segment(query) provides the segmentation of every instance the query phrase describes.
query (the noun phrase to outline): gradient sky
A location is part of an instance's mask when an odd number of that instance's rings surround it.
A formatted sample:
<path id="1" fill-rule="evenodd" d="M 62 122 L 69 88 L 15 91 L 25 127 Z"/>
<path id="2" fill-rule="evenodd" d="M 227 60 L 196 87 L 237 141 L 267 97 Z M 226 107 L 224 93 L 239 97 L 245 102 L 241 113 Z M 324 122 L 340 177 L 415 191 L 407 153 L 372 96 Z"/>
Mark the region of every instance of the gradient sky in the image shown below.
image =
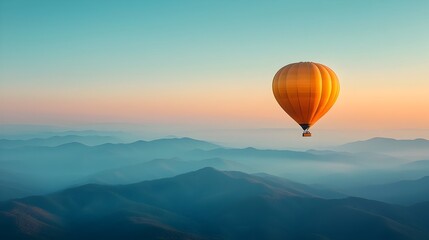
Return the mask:
<path id="1" fill-rule="evenodd" d="M 0 124 L 41 124 L 68 125 L 114 123 L 166 126 L 187 129 L 198 127 L 210 129 L 223 128 L 300 128 L 278 106 L 271 91 L 272 78 L 278 69 L 292 62 L 307 61 L 319 62 L 332 68 L 340 76 L 341 92 L 336 104 L 327 115 L 315 125 L 315 129 L 429 129 L 429 1 L 362 0 L 358 1 L 327 0 L 311 1 L 197 1 L 105 1 L 37 1 L 1 0 L 0 12 Z"/>

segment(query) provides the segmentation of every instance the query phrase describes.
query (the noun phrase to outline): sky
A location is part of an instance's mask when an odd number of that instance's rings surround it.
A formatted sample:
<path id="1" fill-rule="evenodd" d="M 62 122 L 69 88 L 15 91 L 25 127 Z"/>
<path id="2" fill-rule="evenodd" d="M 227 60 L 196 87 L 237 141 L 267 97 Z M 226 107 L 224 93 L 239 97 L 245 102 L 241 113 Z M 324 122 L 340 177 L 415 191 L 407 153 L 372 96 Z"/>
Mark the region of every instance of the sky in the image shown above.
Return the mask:
<path id="1" fill-rule="evenodd" d="M 173 134 L 189 133 L 198 129 L 202 131 L 257 129 L 296 129 L 299 135 L 300 128 L 278 105 L 273 96 L 271 88 L 272 79 L 277 70 L 290 63 L 304 61 L 319 62 L 332 68 L 339 77 L 341 88 L 337 103 L 313 128 L 313 132 L 340 131 L 355 134 L 364 131 L 390 133 L 399 138 L 420 137 L 429 138 L 429 19 L 429 0 L 399 1 L 395 0 L 383 1 L 363 0 L 359 1 L 321 0 L 295 1 L 247 1 L 241 0 L 193 1 L 189 0 L 177 1 L 157 0 L 149 1 L 78 1 L 39 1 L 1 0 L 0 5 L 0 124 L 56 125 L 74 127 L 112 124 L 112 126 L 144 126 Z"/>

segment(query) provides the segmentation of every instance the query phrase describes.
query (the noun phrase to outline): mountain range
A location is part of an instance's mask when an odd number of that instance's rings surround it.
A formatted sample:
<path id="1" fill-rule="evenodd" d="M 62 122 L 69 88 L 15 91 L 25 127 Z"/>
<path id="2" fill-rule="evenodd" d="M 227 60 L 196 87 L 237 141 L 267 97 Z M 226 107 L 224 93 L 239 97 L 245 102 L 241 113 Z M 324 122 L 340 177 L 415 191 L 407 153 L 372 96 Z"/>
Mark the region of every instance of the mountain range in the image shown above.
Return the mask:
<path id="1" fill-rule="evenodd" d="M 333 150 L 351 152 L 368 152 L 388 154 L 388 155 L 406 157 L 413 160 L 419 160 L 429 156 L 429 140 L 421 138 L 410 140 L 400 140 L 389 138 L 376 137 L 367 140 L 361 141 L 352 142 L 332 148 Z"/>
<path id="2" fill-rule="evenodd" d="M 0 203 L 0 239 L 7 239 L 196 239 L 376 239 L 429 239 L 429 201 L 408 207 L 404 207 L 358 198 L 331 199 L 325 196 L 323 191 L 300 185 L 291 185 L 266 175 L 251 175 L 240 172 L 224 172 L 207 167 L 199 170 L 174 177 L 142 182 L 126 185 L 111 186 L 91 184 L 64 190 L 50 195 L 29 197 Z"/>
<path id="3" fill-rule="evenodd" d="M 350 195 L 391 203 L 407 205 L 415 204 L 420 202 L 429 201 L 429 176 L 425 176 L 416 180 L 404 180 L 392 183 L 384 184 L 372 185 L 356 188 L 358 189 L 349 189 L 346 193 Z"/>
<path id="4" fill-rule="evenodd" d="M 99 145 L 89 146 L 80 142 L 92 142 L 95 135 L 79 136 L 70 135 L 36 140 L 0 140 L 0 190 L 0 200 L 4 200 L 36 194 L 44 194 L 69 187 L 88 183 L 125 184 L 146 180 L 169 177 L 209 166 L 225 170 L 237 170 L 249 173 L 263 172 L 308 184 L 318 184 L 342 192 L 351 188 L 355 189 L 369 185 L 386 184 L 404 180 L 412 180 L 429 175 L 429 166 L 422 158 L 415 162 L 410 162 L 410 159 L 380 152 L 366 152 L 356 151 L 348 152 L 336 150 L 317 150 L 299 151 L 247 148 L 229 148 L 208 142 L 189 138 L 173 138 L 148 141 L 138 141 L 130 143 L 106 143 Z M 421 146 L 426 140 L 402 140 L 397 142 L 405 152 L 418 148 L 423 151 Z M 386 142 L 393 142 L 397 140 L 380 138 L 376 140 L 368 140 L 372 145 L 381 144 L 377 149 L 382 149 Z M 412 147 L 415 142 L 418 147 Z M 347 146 L 354 146 L 354 142 Z"/>
<path id="5" fill-rule="evenodd" d="M 0 148 L 13 148 L 27 146 L 44 146 L 53 147 L 68 143 L 76 142 L 91 146 L 99 145 L 106 143 L 116 143 L 121 141 L 115 137 L 109 136 L 89 135 L 85 136 L 75 135 L 65 135 L 63 136 L 55 136 L 44 138 L 37 138 L 12 140 L 8 139 L 0 139 Z"/>
<path id="6" fill-rule="evenodd" d="M 252 169 L 242 164 L 229 160 L 218 158 L 214 158 L 199 160 L 187 161 L 177 158 L 170 159 L 155 159 L 150 161 L 132 165 L 119 168 L 111 169 L 99 172 L 89 176 L 82 182 L 87 183 L 114 184 L 126 184 L 133 183 L 145 180 L 149 180 L 170 177 L 188 172 L 197 170 L 204 167 L 211 167 L 222 170 L 237 170 L 249 172 L 252 172 Z"/>

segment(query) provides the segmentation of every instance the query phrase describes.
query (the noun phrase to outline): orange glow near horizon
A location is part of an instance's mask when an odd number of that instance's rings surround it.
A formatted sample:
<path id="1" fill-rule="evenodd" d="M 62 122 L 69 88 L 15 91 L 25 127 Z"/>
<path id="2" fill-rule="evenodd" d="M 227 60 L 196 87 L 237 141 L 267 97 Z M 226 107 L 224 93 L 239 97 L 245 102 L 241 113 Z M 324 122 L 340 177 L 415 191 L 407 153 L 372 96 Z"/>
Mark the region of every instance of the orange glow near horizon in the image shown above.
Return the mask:
<path id="1" fill-rule="evenodd" d="M 273 77 L 280 68 L 294 62 L 316 62 L 327 66 L 337 74 L 341 92 L 333 106 L 311 129 L 429 129 L 429 67 L 429 31 L 425 31 L 429 22 L 427 12 L 429 1 L 421 1 L 411 4 L 405 1 L 395 1 L 387 5 L 379 1 L 351 1 L 339 4 L 328 1 L 278 1 L 268 4 L 262 1 L 255 1 L 245 5 L 232 1 L 204 3 L 197 1 L 171 1 L 168 7 L 158 1 L 135 1 L 135 5 L 112 1 L 101 6 L 95 1 L 83 5 L 77 1 L 47 1 L 42 4 L 30 4 L 25 1 L 2 1 L 0 29 L 0 124 L 60 125 L 75 126 L 115 123 L 146 126 L 149 130 L 152 125 L 172 127 L 182 130 L 197 128 L 217 129 L 258 128 L 301 128 L 279 106 L 273 95 L 272 86 Z"/>
<path id="2" fill-rule="evenodd" d="M 192 126 L 198 125 L 215 128 L 220 127 L 251 127 L 255 128 L 276 127 L 300 127 L 277 105 L 270 88 L 270 79 L 266 80 L 264 86 L 255 84 L 244 87 L 230 84 L 205 86 L 196 84 L 194 88 L 182 87 L 178 86 L 168 89 L 160 87 L 147 88 L 135 86 L 126 90 L 116 86 L 107 87 L 103 89 L 69 89 L 65 91 L 50 89 L 34 92 L 30 89 L 26 91 L 2 91 L 0 105 L 1 119 L 2 123 L 47 124 L 64 123 L 111 123 L 115 122 L 149 124 L 159 123 L 166 124 L 182 124 Z M 429 97 L 425 89 L 417 86 L 410 86 L 406 91 L 397 87 L 393 88 L 388 87 L 368 89 L 348 88 L 346 84 L 342 84 L 339 98 L 333 108 L 313 127 L 317 128 L 379 129 L 429 129 L 429 116 L 428 109 Z"/>

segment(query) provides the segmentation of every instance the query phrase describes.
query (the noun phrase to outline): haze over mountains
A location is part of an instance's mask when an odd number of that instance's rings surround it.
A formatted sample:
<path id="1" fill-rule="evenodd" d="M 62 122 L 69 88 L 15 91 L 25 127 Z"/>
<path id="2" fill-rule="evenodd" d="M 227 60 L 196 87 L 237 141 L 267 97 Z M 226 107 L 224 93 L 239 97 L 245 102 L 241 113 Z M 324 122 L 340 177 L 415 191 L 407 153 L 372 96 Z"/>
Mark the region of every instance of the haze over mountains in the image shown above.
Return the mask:
<path id="1" fill-rule="evenodd" d="M 333 149 L 337 150 L 351 152 L 373 152 L 387 154 L 393 156 L 398 156 L 406 157 L 419 160 L 428 156 L 429 156 L 429 141 L 425 139 L 419 138 L 412 140 L 399 140 L 388 138 L 377 137 L 364 141 L 360 141 L 344 144 Z"/>
<path id="2" fill-rule="evenodd" d="M 306 151 L 247 148 L 232 148 L 189 138 L 173 138 L 122 143 L 115 137 L 91 135 L 87 134 L 29 139 L 0 140 L 0 212 L 0 227 L 9 230 L 1 233 L 7 238 L 38 239 L 42 238 L 53 239 L 90 239 L 94 238 L 117 239 L 120 235 L 129 238 L 214 239 L 285 239 L 428 239 L 429 183 L 429 164 L 428 141 L 423 139 L 409 140 L 400 140 L 377 138 L 335 146 L 329 149 L 311 149 Z"/>
<path id="3" fill-rule="evenodd" d="M 416 180 L 404 180 L 392 183 L 386 184 L 372 185 L 361 187 L 354 189 L 350 189 L 346 192 L 350 195 L 392 203 L 409 205 L 429 200 L 429 176 L 426 176 Z"/>
<path id="4" fill-rule="evenodd" d="M 247 172 L 251 172 L 251 169 L 243 165 L 236 162 L 219 158 L 214 158 L 190 161 L 186 161 L 176 158 L 170 159 L 155 159 L 150 161 L 128 166 L 102 171 L 89 176 L 84 182 L 89 182 L 107 184 L 126 184 L 138 182 L 143 180 L 160 179 L 158 178 L 171 177 L 183 173 L 200 169 L 206 167 L 213 167 L 217 169 L 226 170 L 240 169 L 243 170 L 247 169 Z"/>
<path id="5" fill-rule="evenodd" d="M 63 136 L 54 136 L 46 138 L 33 138 L 24 140 L 18 139 L 9 140 L 7 139 L 0 139 L 0 146 L 3 148 L 12 148 L 26 146 L 45 146 L 54 147 L 59 145 L 68 143 L 77 142 L 90 146 L 103 144 L 106 143 L 117 143 L 121 141 L 115 137 L 109 136 L 87 135 L 88 136 L 72 135 L 65 135 Z"/>
<path id="6" fill-rule="evenodd" d="M 379 152 L 372 152 L 362 147 L 366 142 L 358 142 L 336 147 L 341 149 L 345 146 L 353 151 L 348 152 L 332 150 L 314 150 L 302 151 L 258 149 L 254 148 L 229 148 L 203 141 L 186 138 L 161 139 L 152 141 L 138 141 L 131 143 L 105 143 L 100 145 L 90 146 L 74 141 L 81 140 L 85 142 L 110 139 L 106 137 L 98 138 L 91 136 L 78 136 L 52 137 L 44 139 L 18 140 L 0 140 L 0 169 L 3 173 L 0 183 L 5 189 L 0 196 L 3 200 L 35 194 L 43 194 L 69 187 L 86 183 L 125 184 L 146 180 L 168 177 L 209 166 L 224 170 L 236 170 L 250 173 L 264 172 L 308 184 L 320 184 L 339 190 L 377 184 L 386 184 L 404 180 L 414 180 L 429 175 L 429 164 L 425 164 L 425 160 L 410 162 L 409 158 L 402 156 L 398 157 Z M 424 152 L 428 140 L 404 140 L 396 142 L 403 152 L 418 151 Z M 396 140 L 379 138 L 367 140 L 373 149 L 386 151 L 388 143 Z M 67 140 L 73 141 L 65 144 Z"/>

